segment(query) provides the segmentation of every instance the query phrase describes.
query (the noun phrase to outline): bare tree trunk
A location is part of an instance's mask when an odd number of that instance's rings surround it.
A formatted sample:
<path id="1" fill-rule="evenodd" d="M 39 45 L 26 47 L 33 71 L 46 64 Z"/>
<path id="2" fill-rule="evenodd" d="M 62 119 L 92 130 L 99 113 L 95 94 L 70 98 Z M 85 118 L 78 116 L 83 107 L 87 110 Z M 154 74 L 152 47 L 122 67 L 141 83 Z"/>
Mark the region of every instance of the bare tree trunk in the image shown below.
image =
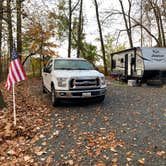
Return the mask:
<path id="1" fill-rule="evenodd" d="M 164 0 L 162 0 L 163 12 L 165 19 L 166 17 L 166 1 Z"/>
<path id="2" fill-rule="evenodd" d="M 17 15 L 17 52 L 21 59 L 22 53 L 22 29 L 21 31 L 22 24 L 22 20 L 21 15 L 22 17 L 21 11 L 21 7 L 22 9 L 21 4 L 21 0 L 16 0 Z"/>
<path id="3" fill-rule="evenodd" d="M 7 16 L 8 30 L 8 46 L 10 58 L 12 57 L 13 43 L 13 36 L 12 23 L 11 8 L 11 0 L 7 0 Z"/>
<path id="4" fill-rule="evenodd" d="M 71 4 L 71 0 L 69 0 L 69 29 L 68 42 L 68 57 L 71 57 L 71 36 L 72 30 L 71 26 L 72 22 L 72 11 Z"/>
<path id="5" fill-rule="evenodd" d="M 143 4 L 142 0 L 141 0 L 140 4 L 141 2 L 140 6 L 141 4 L 140 9 L 140 22 L 142 26 L 143 22 Z M 141 48 L 143 45 L 143 29 L 141 25 L 140 29 L 141 33 L 141 40 L 140 38 L 141 42 Z"/>
<path id="6" fill-rule="evenodd" d="M 129 36 L 130 43 L 131 47 L 133 47 L 132 34 L 131 27 L 132 29 L 131 21 L 130 17 L 131 19 L 131 8 L 132 6 L 131 1 L 133 0 L 128 0 L 129 7 L 128 14 L 128 31 L 130 35 Z"/>
<path id="7" fill-rule="evenodd" d="M 0 109 L 1 109 L 6 106 L 4 101 L 3 96 L 1 92 L 1 89 L 0 91 Z"/>
<path id="8" fill-rule="evenodd" d="M 122 1 L 123 0 L 119 0 L 121 7 L 124 20 L 125 24 L 128 37 L 129 41 L 130 47 L 133 47 L 132 35 L 131 31 L 131 27 L 130 23 L 131 25 L 130 20 L 130 16 L 131 6 L 131 2 L 128 0 L 129 4 L 129 13 L 128 14 L 129 18 L 128 16 L 129 19 L 127 22 L 126 15 L 124 9 L 124 7 Z M 129 21 L 129 25 L 128 26 L 128 21 Z"/>
<path id="9" fill-rule="evenodd" d="M 2 47 L 1 49 L 2 43 L 2 26 L 3 12 L 3 0 L 1 0 L 0 3 L 0 82 L 1 82 L 3 78 L 2 75 Z"/>
<path id="10" fill-rule="evenodd" d="M 151 0 L 148 0 L 149 4 L 152 8 L 154 13 L 157 25 L 158 33 L 158 46 L 162 46 L 162 38 L 161 35 L 162 37 L 161 32 L 160 23 L 159 14 L 157 8 L 157 4 L 153 4 L 155 3 Z"/>
<path id="11" fill-rule="evenodd" d="M 1 82 L 3 78 L 2 77 L 2 47 L 1 49 L 2 43 L 2 26 L 3 12 L 3 0 L 1 0 L 0 3 L 0 80 Z M 5 103 L 3 99 L 3 96 L 0 89 L 0 109 L 2 109 L 5 105 Z"/>
<path id="12" fill-rule="evenodd" d="M 158 15 L 158 14 L 155 8 L 154 7 L 154 12 L 156 19 L 156 21 L 158 29 L 158 34 L 159 46 L 162 46 L 162 40 L 161 35 L 160 22 Z"/>
<path id="13" fill-rule="evenodd" d="M 98 25 L 100 38 L 101 46 L 103 57 L 104 70 L 104 74 L 107 75 L 107 66 L 106 61 L 105 48 L 103 38 L 101 26 L 99 16 L 98 5 L 97 0 L 94 0 L 95 3 L 96 15 Z"/>
<path id="14" fill-rule="evenodd" d="M 77 43 L 78 44 L 77 49 L 77 57 L 79 58 L 80 57 L 81 43 L 82 29 L 82 12 L 83 0 L 81 0 L 80 3 L 79 19 L 78 28 L 78 32 L 77 37 L 78 35 L 77 40 L 78 40 Z"/>
<path id="15" fill-rule="evenodd" d="M 160 17 L 161 28 L 162 36 L 163 43 L 162 46 L 165 47 L 166 47 L 166 42 L 164 28 L 162 18 Z"/>
<path id="16" fill-rule="evenodd" d="M 159 19 L 160 26 L 161 32 L 162 46 L 165 47 L 166 46 L 165 35 L 163 23 L 161 12 L 159 7 L 157 5 L 157 8 Z"/>

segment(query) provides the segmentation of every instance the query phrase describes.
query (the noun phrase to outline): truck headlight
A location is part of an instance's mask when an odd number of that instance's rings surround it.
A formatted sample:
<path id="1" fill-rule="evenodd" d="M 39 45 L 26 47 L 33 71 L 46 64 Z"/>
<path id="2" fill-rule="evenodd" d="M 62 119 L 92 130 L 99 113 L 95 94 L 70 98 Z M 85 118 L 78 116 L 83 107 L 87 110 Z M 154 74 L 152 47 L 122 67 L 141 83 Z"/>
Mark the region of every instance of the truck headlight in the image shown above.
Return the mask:
<path id="1" fill-rule="evenodd" d="M 105 85 L 105 77 L 101 77 L 101 85 Z"/>
<path id="2" fill-rule="evenodd" d="M 57 78 L 58 87 L 66 87 L 67 85 L 67 78 Z"/>

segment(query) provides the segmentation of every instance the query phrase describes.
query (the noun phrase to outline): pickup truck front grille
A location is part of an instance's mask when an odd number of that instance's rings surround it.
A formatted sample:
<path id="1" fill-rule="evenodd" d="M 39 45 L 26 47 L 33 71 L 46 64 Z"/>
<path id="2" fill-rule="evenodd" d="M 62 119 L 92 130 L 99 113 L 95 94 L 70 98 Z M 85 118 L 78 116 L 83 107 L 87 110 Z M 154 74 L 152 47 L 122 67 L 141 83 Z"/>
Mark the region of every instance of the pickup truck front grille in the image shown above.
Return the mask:
<path id="1" fill-rule="evenodd" d="M 72 79 L 70 82 L 70 90 L 79 90 L 94 89 L 98 89 L 100 86 L 100 81 L 98 77 L 97 78 L 91 79 Z"/>

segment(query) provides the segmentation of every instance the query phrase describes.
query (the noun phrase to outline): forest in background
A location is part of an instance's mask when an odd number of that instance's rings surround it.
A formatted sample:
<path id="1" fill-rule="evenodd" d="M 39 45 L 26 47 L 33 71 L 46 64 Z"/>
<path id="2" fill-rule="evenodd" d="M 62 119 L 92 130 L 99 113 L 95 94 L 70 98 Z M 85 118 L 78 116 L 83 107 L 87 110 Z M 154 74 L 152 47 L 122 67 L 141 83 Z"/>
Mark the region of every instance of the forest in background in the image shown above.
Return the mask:
<path id="1" fill-rule="evenodd" d="M 18 0 L 0 0 L 0 81 L 5 80 L 8 72 L 8 68 L 11 58 L 14 41 L 16 43 L 17 51 L 28 74 L 36 75 L 40 74 L 42 68 L 45 62 L 50 56 L 61 56 L 55 50 L 56 48 L 60 48 L 66 41 L 68 46 L 66 57 L 73 57 L 73 52 L 78 57 L 82 57 L 94 64 L 102 60 L 102 67 L 105 74 L 109 74 L 109 65 L 110 53 L 135 46 L 158 47 L 165 47 L 166 45 L 165 35 L 166 21 L 166 0 L 118 0 L 119 10 L 113 8 L 101 9 L 102 0 L 91 0 L 94 8 L 95 16 L 94 21 L 95 19 L 98 31 L 95 32 L 97 37 L 93 44 L 87 41 L 87 26 L 88 17 L 84 6 L 87 0 Z M 106 33 L 107 28 L 113 29 L 113 33 Z M 123 38 L 123 42 L 120 42 L 121 38 Z M 117 24 L 120 20 L 121 25 Z"/>

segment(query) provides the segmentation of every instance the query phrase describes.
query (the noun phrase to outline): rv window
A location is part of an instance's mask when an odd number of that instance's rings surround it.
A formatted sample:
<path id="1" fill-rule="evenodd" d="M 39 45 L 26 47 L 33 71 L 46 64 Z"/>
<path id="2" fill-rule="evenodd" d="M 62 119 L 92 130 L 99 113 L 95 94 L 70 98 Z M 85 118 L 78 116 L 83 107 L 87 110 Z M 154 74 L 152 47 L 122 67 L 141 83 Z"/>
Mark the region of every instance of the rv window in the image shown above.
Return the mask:
<path id="1" fill-rule="evenodd" d="M 124 59 L 122 57 L 121 59 L 121 63 L 124 63 Z"/>

